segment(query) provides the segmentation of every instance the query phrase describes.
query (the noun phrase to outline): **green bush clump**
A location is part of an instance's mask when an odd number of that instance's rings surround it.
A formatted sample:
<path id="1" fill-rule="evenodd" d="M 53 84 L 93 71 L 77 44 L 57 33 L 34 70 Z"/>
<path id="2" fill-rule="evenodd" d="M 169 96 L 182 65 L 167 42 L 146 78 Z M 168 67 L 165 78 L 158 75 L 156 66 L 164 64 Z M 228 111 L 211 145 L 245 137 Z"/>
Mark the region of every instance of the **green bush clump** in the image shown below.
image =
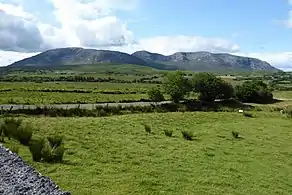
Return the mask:
<path id="1" fill-rule="evenodd" d="M 38 162 L 40 162 L 42 158 L 42 152 L 44 145 L 44 139 L 36 139 L 32 140 L 29 146 L 29 149 L 32 155 L 33 161 Z"/>
<path id="2" fill-rule="evenodd" d="M 32 141 L 29 148 L 32 155 L 33 160 L 37 162 L 44 161 L 44 162 L 53 163 L 59 163 L 63 161 L 63 157 L 64 155 L 65 149 L 63 141 L 63 137 L 59 136 L 51 136 L 45 139 L 37 139 Z"/>
<path id="3" fill-rule="evenodd" d="M 33 133 L 33 129 L 31 125 L 27 124 L 27 125 L 20 126 L 17 131 L 16 138 L 21 144 L 28 146 L 31 140 Z"/>
<path id="4" fill-rule="evenodd" d="M 216 99 L 228 99 L 234 96 L 234 90 L 232 86 L 232 85 L 226 82 L 222 79 L 211 73 L 198 73 L 194 75 L 192 82 L 193 87 L 194 91 L 195 92 L 199 93 L 199 100 L 210 102 L 212 102 Z"/>
<path id="5" fill-rule="evenodd" d="M 6 137 L 10 140 L 12 138 L 17 139 L 18 130 L 22 122 L 22 120 L 21 119 L 9 118 L 5 118 L 3 124 L 1 124 L 1 132 L 3 141 L 4 141 L 4 137 Z"/>
<path id="6" fill-rule="evenodd" d="M 236 96 L 240 101 L 250 103 L 268 103 L 273 102 L 273 95 L 271 90 L 268 86 L 267 84 L 266 84 L 262 81 L 247 81 L 240 85 L 236 86 L 235 88 Z"/>
<path id="7" fill-rule="evenodd" d="M 165 100 L 163 93 L 161 92 L 159 88 L 155 87 L 157 88 L 153 88 L 148 91 L 148 96 L 150 100 L 156 103 L 156 102 L 160 102 Z"/>

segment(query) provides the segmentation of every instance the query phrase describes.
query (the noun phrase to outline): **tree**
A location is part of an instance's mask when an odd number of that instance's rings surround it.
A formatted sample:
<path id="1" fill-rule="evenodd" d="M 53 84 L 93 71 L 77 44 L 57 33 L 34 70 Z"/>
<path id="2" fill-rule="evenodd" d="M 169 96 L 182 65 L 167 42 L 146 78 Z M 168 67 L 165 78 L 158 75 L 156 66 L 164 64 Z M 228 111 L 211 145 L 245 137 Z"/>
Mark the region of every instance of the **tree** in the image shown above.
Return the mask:
<path id="1" fill-rule="evenodd" d="M 228 99 L 232 97 L 234 93 L 234 89 L 233 89 L 232 85 L 226 82 L 222 79 L 211 73 L 197 73 L 193 78 L 192 82 L 194 91 L 195 92 L 199 93 L 199 99 L 201 100 L 213 102 L 216 99 Z"/>
<path id="2" fill-rule="evenodd" d="M 272 101 L 273 101 L 273 95 L 270 88 L 269 89 L 268 85 L 261 81 L 247 81 L 240 85 L 236 86 L 235 90 L 236 92 L 236 97 L 243 102 L 256 103 L 268 103 Z"/>
<path id="3" fill-rule="evenodd" d="M 156 102 L 160 102 L 165 100 L 163 94 L 160 90 L 159 88 L 155 87 L 156 88 L 151 88 L 148 92 L 148 96 L 150 100 L 156 103 Z"/>
<path id="4" fill-rule="evenodd" d="M 183 99 L 186 94 L 190 91 L 191 91 L 191 85 L 188 79 L 184 77 L 184 74 L 180 71 L 174 71 L 176 72 L 171 72 L 165 75 L 163 83 L 163 87 L 165 92 L 169 95 L 170 95 L 172 101 L 176 103 L 180 103 L 178 102 Z"/>

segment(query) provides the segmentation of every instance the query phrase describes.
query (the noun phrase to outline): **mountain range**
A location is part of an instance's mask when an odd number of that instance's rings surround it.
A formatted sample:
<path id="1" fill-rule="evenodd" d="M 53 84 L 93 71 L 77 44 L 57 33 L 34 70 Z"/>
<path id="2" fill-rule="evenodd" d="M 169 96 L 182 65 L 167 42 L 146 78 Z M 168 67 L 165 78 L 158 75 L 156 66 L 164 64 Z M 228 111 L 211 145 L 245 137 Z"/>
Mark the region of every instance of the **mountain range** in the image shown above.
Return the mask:
<path id="1" fill-rule="evenodd" d="M 7 67 L 14 68 L 34 67 L 38 68 L 47 67 L 58 67 L 66 65 L 101 64 L 99 63 L 116 64 L 131 64 L 149 67 L 162 70 L 180 70 L 203 71 L 277 71 L 277 69 L 266 62 L 255 58 L 237 56 L 225 53 L 212 53 L 203 51 L 195 52 L 178 52 L 171 55 L 164 55 L 156 53 L 152 53 L 147 51 L 138 51 L 131 54 L 116 51 L 104 50 L 86 49 L 74 47 L 68 48 L 61 48 L 49 50 L 34 56 L 15 62 Z"/>

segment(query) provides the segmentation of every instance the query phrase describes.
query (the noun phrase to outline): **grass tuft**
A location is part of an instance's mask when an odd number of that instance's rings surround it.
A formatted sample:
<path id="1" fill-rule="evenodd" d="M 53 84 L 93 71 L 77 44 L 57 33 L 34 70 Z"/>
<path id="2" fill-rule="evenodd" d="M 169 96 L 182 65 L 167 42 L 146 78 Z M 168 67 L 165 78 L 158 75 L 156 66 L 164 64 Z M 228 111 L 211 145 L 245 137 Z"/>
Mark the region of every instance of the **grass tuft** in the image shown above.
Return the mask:
<path id="1" fill-rule="evenodd" d="M 147 133 L 151 133 L 151 126 L 150 126 L 146 124 L 144 124 L 144 128 Z"/>
<path id="2" fill-rule="evenodd" d="M 164 132 L 165 135 L 169 137 L 172 137 L 173 133 L 173 130 L 171 130 L 165 129 Z"/>
<path id="3" fill-rule="evenodd" d="M 181 131 L 182 134 L 184 139 L 187 140 L 191 140 L 189 141 L 193 140 L 194 134 L 193 136 L 193 132 L 189 131 Z"/>
<path id="4" fill-rule="evenodd" d="M 232 131 L 232 136 L 237 139 L 239 138 L 239 132 L 235 131 Z"/>

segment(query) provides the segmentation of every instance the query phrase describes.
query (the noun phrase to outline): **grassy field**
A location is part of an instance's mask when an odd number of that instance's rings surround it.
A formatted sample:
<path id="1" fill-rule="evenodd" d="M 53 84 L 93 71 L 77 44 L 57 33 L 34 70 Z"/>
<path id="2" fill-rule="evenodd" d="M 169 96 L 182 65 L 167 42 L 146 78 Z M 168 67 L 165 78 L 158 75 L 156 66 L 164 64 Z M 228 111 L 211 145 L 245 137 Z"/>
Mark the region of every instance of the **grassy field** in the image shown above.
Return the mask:
<path id="1" fill-rule="evenodd" d="M 43 83 L 25 82 L 2 82 L 0 85 L 0 90 L 3 90 L 0 93 L 0 104 L 49 104 L 72 103 L 85 103 L 108 102 L 117 102 L 125 100 L 138 101 L 142 98 L 145 99 L 147 98 L 147 91 L 151 88 L 157 86 L 157 84 L 116 83 L 104 83 L 82 82 L 47 82 Z M 67 92 L 45 92 L 42 90 L 67 90 Z M 103 94 L 103 92 L 120 92 L 126 94 Z M 74 90 L 78 90 L 81 92 L 74 92 Z M 89 92 L 87 93 L 81 93 L 83 92 Z M 134 92 L 136 94 L 130 94 Z"/>
<path id="2" fill-rule="evenodd" d="M 42 174 L 49 176 L 64 190 L 68 190 L 77 195 L 98 194 L 102 195 L 119 194 L 166 194 L 170 195 L 203 194 L 249 194 L 253 195 L 264 194 L 292 194 L 291 154 L 292 146 L 292 134 L 291 130 L 292 120 L 281 117 L 280 113 L 260 112 L 253 113 L 254 117 L 249 118 L 237 113 L 210 112 L 148 114 L 129 115 L 100 118 L 47 118 L 43 117 L 33 118 L 25 118 L 25 122 L 30 122 L 41 129 L 36 132 L 36 136 L 52 135 L 57 133 L 65 136 L 65 143 L 67 150 L 65 154 L 65 162 L 61 164 L 34 163 L 27 148 L 22 147 L 19 153 L 25 161 L 37 168 Z M 181 130 L 193 131 L 196 139 L 192 141 L 183 140 Z M 152 134 L 145 133 L 143 123 L 149 124 L 152 128 Z M 168 137 L 163 134 L 163 130 L 174 130 L 174 137 Z M 241 138 L 237 139 L 233 138 L 231 131 L 238 131 Z M 5 143 L 9 147 L 14 143 Z"/>

